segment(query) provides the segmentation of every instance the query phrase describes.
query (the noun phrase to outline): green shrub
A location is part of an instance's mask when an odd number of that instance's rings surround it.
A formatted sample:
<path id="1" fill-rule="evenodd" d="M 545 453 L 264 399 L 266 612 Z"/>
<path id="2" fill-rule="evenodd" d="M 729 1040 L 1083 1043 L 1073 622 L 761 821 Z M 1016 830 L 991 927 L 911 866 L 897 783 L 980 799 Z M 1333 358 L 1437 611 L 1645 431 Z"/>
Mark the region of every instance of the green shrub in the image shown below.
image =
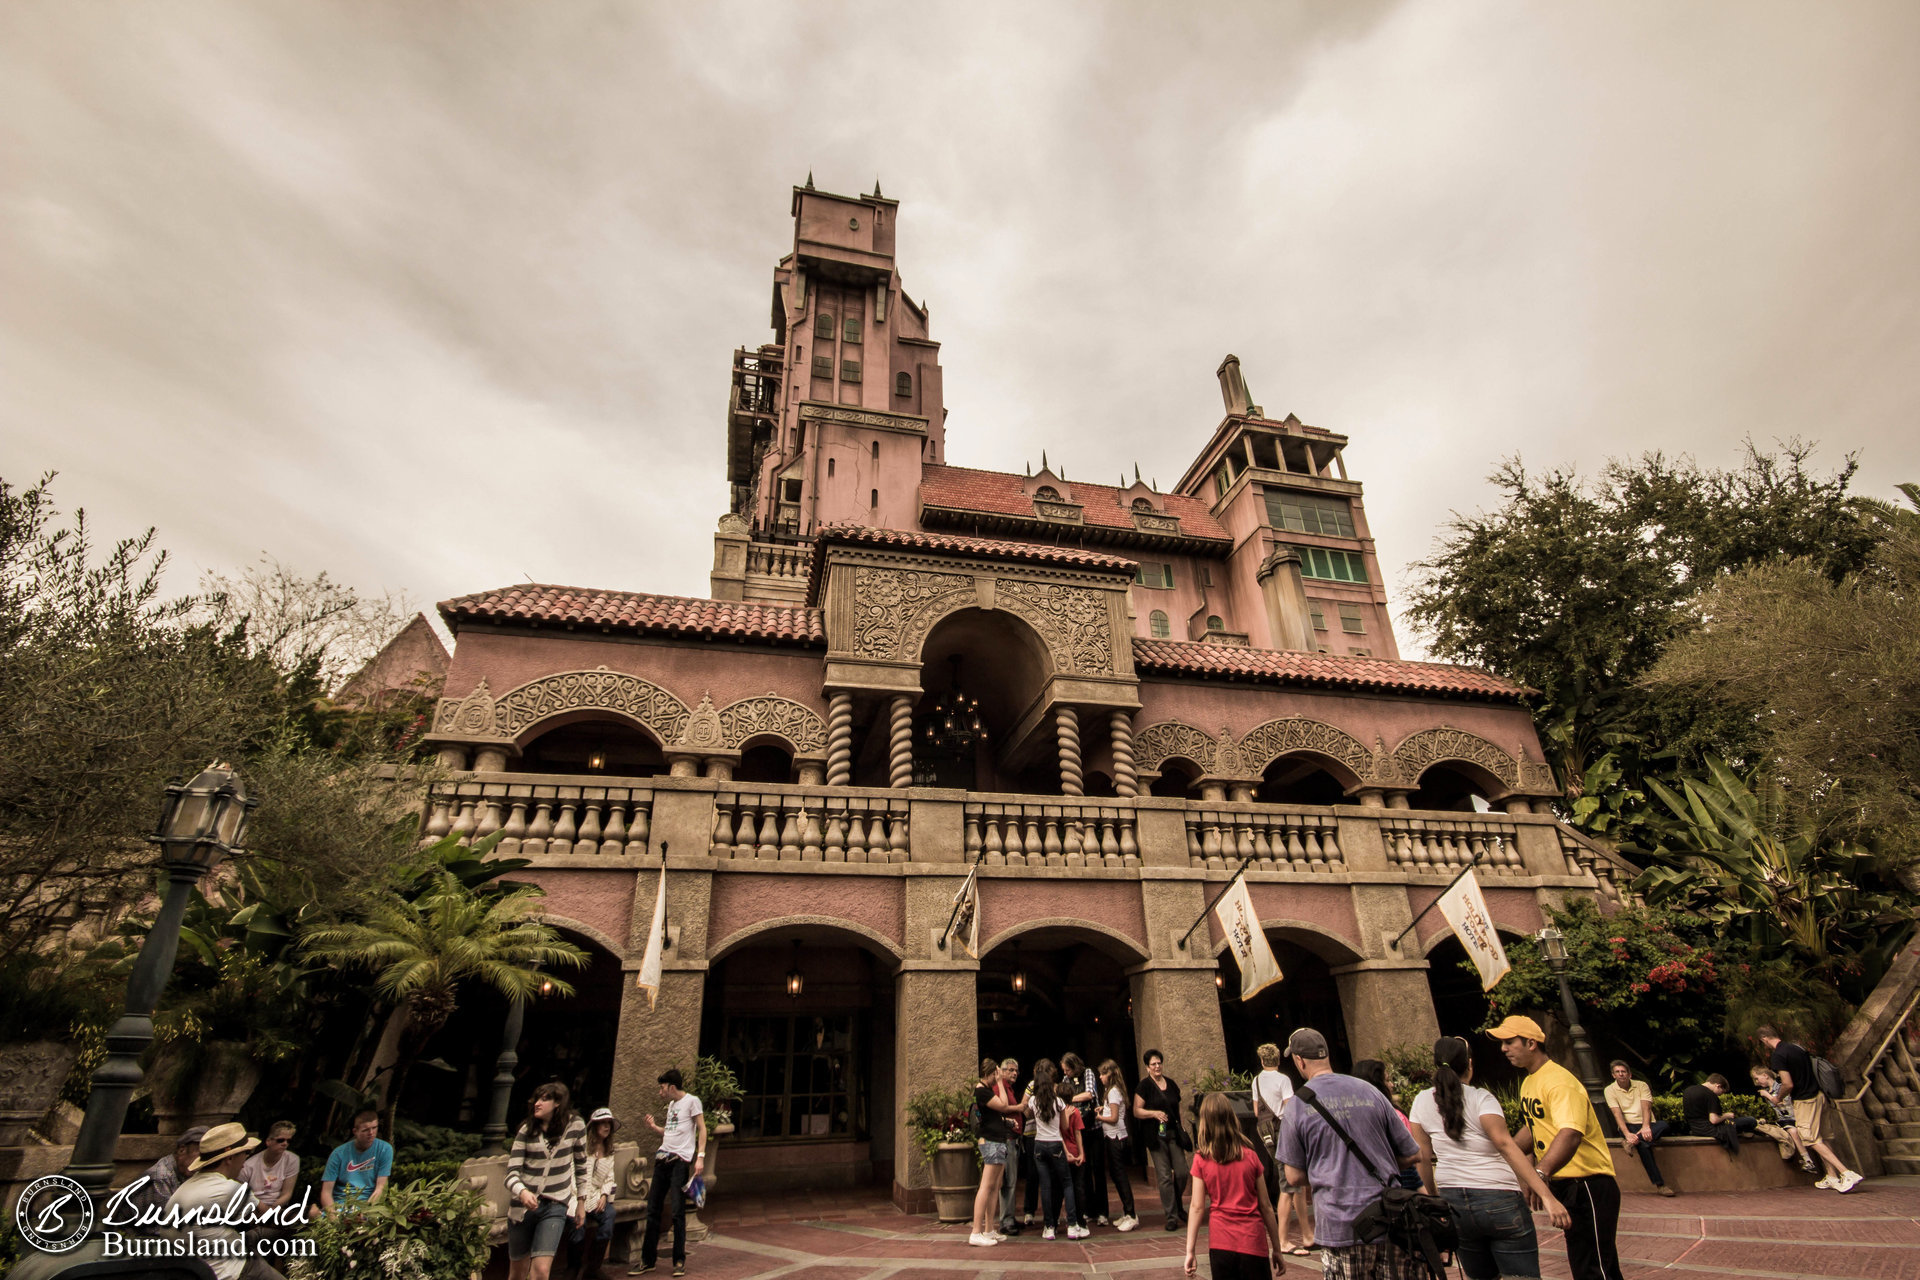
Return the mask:
<path id="1" fill-rule="evenodd" d="M 915 1095 L 907 1103 L 906 1126 L 913 1135 L 927 1161 L 931 1163 L 941 1143 L 956 1142 L 972 1143 L 975 1138 L 971 1122 L 975 1085 L 968 1083 L 950 1088 L 932 1088 Z"/>
<path id="2" fill-rule="evenodd" d="M 454 1180 L 440 1180 L 393 1188 L 376 1204 L 317 1219 L 308 1230 L 318 1250 L 315 1257 L 292 1260 L 288 1280 L 362 1280 L 376 1276 L 386 1280 L 455 1280 L 484 1270 L 489 1258 L 487 1221 L 479 1216 L 483 1196 Z"/>
<path id="3" fill-rule="evenodd" d="M 1197 1100 L 1202 1095 L 1215 1092 L 1245 1091 L 1252 1088 L 1252 1073 L 1224 1070 L 1216 1066 L 1208 1069 L 1191 1082 L 1191 1092 Z"/>
<path id="4" fill-rule="evenodd" d="M 420 1124 L 404 1118 L 395 1122 L 391 1141 L 397 1156 L 412 1162 L 462 1161 L 477 1154 L 484 1141 L 481 1135 L 438 1126 Z"/>
<path id="5" fill-rule="evenodd" d="M 1382 1050 L 1381 1059 L 1387 1067 L 1394 1090 L 1395 1102 L 1402 1112 L 1409 1111 L 1416 1095 L 1432 1085 L 1435 1066 L 1431 1047 L 1408 1043 L 1402 1043 Z"/>
<path id="6" fill-rule="evenodd" d="M 1718 1108 L 1721 1112 L 1738 1116 L 1747 1116 L 1766 1123 L 1774 1123 L 1775 1116 L 1770 1104 L 1756 1095 L 1728 1093 L 1720 1098 Z M 1677 1128 L 1684 1125 L 1683 1097 L 1676 1095 L 1660 1095 L 1653 1098 L 1655 1118 L 1666 1121 Z"/>

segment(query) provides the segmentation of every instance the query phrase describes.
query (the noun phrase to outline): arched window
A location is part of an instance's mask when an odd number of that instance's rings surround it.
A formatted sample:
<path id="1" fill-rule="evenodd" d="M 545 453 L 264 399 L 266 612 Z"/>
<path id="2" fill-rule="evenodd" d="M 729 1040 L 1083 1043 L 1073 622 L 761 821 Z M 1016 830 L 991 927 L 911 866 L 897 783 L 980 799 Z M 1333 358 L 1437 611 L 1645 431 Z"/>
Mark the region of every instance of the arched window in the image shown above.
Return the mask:
<path id="1" fill-rule="evenodd" d="M 1208 631 L 1213 632 L 1220 632 L 1224 630 L 1224 623 L 1222 618 L 1217 615 L 1210 615 L 1206 620 L 1206 626 Z"/>
<path id="2" fill-rule="evenodd" d="M 1034 495 L 1036 500 L 1057 501 L 1061 499 L 1060 493 L 1051 486 L 1042 486 Z"/>
<path id="3" fill-rule="evenodd" d="M 1153 638 L 1170 638 L 1170 626 L 1168 615 L 1163 611 L 1155 610 L 1150 613 L 1149 619 L 1150 633 Z"/>
<path id="4" fill-rule="evenodd" d="M 1154 509 L 1150 500 L 1144 497 L 1138 497 L 1133 500 L 1131 505 L 1133 511 L 1138 512 L 1151 513 Z"/>
<path id="5" fill-rule="evenodd" d="M 821 312 L 816 315 L 814 332 L 816 339 L 822 339 L 831 342 L 835 336 L 835 324 L 833 316 L 825 312 Z"/>
<path id="6" fill-rule="evenodd" d="M 830 479 L 835 475 L 835 459 L 829 458 L 827 464 L 827 474 Z"/>
<path id="7" fill-rule="evenodd" d="M 878 505 L 878 488 L 870 490 L 870 509 L 877 509 Z"/>
<path id="8" fill-rule="evenodd" d="M 912 376 L 906 372 L 898 372 L 895 379 L 896 397 L 912 397 Z"/>
<path id="9" fill-rule="evenodd" d="M 877 461 L 879 457 L 880 446 L 877 440 L 872 442 L 871 447 L 871 457 Z"/>

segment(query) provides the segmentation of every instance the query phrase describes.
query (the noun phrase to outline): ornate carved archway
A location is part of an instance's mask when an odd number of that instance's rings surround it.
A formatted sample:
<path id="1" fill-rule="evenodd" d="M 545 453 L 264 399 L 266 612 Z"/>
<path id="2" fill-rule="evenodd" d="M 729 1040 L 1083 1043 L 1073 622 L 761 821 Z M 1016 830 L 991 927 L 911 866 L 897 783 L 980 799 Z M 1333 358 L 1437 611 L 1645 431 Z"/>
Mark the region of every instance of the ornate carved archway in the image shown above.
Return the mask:
<path id="1" fill-rule="evenodd" d="M 1339 777 L 1340 784 L 1350 789 L 1375 778 L 1375 755 L 1359 740 L 1330 724 L 1308 718 L 1290 717 L 1271 720 L 1257 726 L 1239 739 L 1238 748 L 1241 766 L 1250 775 L 1261 775 L 1276 760 L 1292 753 L 1309 753 L 1335 763 L 1344 775 Z"/>
<path id="2" fill-rule="evenodd" d="M 866 565 L 858 567 L 853 577 L 853 652 L 860 657 L 896 661 L 916 661 L 932 628 L 949 615 L 969 606 L 1003 610 L 1030 625 L 1043 640 L 1054 674 L 1107 676 L 1115 673 L 1114 640 L 1107 592 L 1089 587 L 1041 581 L 996 578 L 985 590 L 975 574 Z"/>
<path id="3" fill-rule="evenodd" d="M 1217 742 L 1213 736 L 1185 722 L 1175 720 L 1158 722 L 1139 730 L 1134 734 L 1133 743 L 1136 766 L 1142 773 L 1158 773 L 1166 760 L 1177 757 L 1191 760 L 1207 774 L 1214 773 Z"/>
<path id="4" fill-rule="evenodd" d="M 738 751 L 749 740 L 759 737 L 775 737 L 786 743 L 794 757 L 817 758 L 824 753 L 828 729 L 822 717 L 806 705 L 771 692 L 764 695 L 743 698 L 716 710 L 710 695 L 706 693 L 690 716 L 679 745 L 707 751 L 721 750 Z"/>
<path id="5" fill-rule="evenodd" d="M 1429 767 L 1444 762 L 1465 763 L 1492 776 L 1510 791 L 1522 787 L 1520 761 L 1483 738 L 1463 730 L 1445 727 L 1418 731 L 1402 741 L 1394 750 L 1393 757 L 1399 771 L 1409 784 L 1414 784 Z"/>
<path id="6" fill-rule="evenodd" d="M 435 714 L 434 736 L 476 741 L 525 742 L 535 737 L 538 726 L 556 717 L 582 711 L 602 711 L 632 720 L 651 732 L 663 746 L 676 742 L 685 731 L 691 711 L 679 698 L 648 680 L 604 668 L 559 673 L 530 681 L 495 699 L 484 681 L 464 698 L 441 698 Z"/>

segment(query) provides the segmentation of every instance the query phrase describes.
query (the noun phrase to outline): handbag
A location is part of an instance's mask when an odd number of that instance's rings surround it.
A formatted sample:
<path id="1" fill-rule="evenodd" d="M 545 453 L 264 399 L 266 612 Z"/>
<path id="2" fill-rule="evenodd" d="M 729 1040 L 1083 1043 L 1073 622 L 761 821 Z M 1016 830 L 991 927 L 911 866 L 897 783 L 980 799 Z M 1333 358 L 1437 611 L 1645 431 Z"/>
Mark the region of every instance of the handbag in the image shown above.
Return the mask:
<path id="1" fill-rule="evenodd" d="M 703 1175 L 695 1175 L 686 1186 L 685 1193 L 687 1198 L 693 1205 L 696 1210 L 703 1209 L 707 1198 L 707 1188 Z"/>
<path id="2" fill-rule="evenodd" d="M 1369 1175 L 1385 1184 L 1378 1198 L 1364 1207 L 1353 1225 L 1357 1237 L 1368 1244 L 1384 1237 L 1417 1259 L 1434 1280 L 1445 1280 L 1459 1242 L 1451 1204 L 1442 1198 L 1411 1191 L 1382 1176 L 1372 1162 L 1315 1096 L 1310 1087 L 1302 1087 L 1294 1096 L 1314 1109 Z"/>

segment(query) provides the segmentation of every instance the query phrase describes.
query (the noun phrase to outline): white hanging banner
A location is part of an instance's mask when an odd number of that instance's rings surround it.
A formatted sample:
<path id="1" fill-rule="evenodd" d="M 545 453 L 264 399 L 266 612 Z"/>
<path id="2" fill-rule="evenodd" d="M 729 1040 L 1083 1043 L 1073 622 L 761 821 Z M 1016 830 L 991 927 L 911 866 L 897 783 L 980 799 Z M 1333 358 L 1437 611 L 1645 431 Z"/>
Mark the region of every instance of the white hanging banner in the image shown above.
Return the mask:
<path id="1" fill-rule="evenodd" d="M 1473 870 L 1469 868 L 1438 900 L 1436 904 L 1480 974 L 1484 990 L 1491 990 L 1510 969 L 1510 964 L 1490 916 Z"/>
<path id="2" fill-rule="evenodd" d="M 1242 976 L 1241 998 L 1245 1000 L 1269 986 L 1282 980 L 1282 974 L 1254 910 L 1247 882 L 1237 878 L 1235 883 L 1215 904 L 1213 910 Z"/>
<path id="3" fill-rule="evenodd" d="M 979 956 L 979 908 L 977 878 L 977 863 L 970 871 L 955 899 L 955 913 L 951 930 L 951 934 L 968 956 L 977 960 Z"/>
<path id="4" fill-rule="evenodd" d="M 647 992 L 650 1013 L 654 1010 L 657 1001 L 662 975 L 666 902 L 665 895 L 665 868 L 663 863 L 660 875 L 656 907 L 642 964 L 637 979 L 637 987 Z"/>

